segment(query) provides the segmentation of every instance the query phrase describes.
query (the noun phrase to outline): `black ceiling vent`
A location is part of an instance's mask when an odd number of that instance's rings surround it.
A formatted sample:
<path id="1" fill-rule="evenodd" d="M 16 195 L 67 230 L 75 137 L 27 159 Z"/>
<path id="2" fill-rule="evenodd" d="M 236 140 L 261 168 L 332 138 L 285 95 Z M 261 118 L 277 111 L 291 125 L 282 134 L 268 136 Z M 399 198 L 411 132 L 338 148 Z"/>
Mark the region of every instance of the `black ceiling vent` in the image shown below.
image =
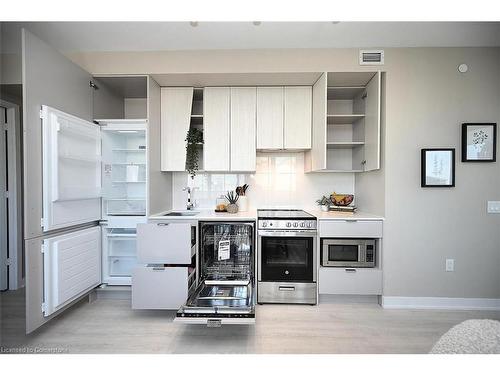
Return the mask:
<path id="1" fill-rule="evenodd" d="M 359 53 L 359 64 L 362 65 L 383 65 L 384 63 L 384 51 L 382 50 L 360 50 Z"/>

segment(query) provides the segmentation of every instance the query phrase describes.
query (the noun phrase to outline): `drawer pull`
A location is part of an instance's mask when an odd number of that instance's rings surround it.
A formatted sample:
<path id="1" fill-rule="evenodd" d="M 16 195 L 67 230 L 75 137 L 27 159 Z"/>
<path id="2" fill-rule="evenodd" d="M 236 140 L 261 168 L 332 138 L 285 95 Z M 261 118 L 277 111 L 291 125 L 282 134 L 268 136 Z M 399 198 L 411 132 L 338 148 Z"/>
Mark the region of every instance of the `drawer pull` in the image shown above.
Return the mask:
<path id="1" fill-rule="evenodd" d="M 165 267 L 152 267 L 152 270 L 155 271 L 164 271 L 165 269 Z"/>
<path id="2" fill-rule="evenodd" d="M 282 291 L 295 291 L 295 287 L 293 286 L 279 286 L 279 290 Z"/>
<path id="3" fill-rule="evenodd" d="M 157 223 L 157 226 L 167 226 L 170 224 L 168 223 Z"/>
<path id="4" fill-rule="evenodd" d="M 346 267 L 345 272 L 350 273 L 355 273 L 358 271 L 354 268 L 347 268 Z"/>

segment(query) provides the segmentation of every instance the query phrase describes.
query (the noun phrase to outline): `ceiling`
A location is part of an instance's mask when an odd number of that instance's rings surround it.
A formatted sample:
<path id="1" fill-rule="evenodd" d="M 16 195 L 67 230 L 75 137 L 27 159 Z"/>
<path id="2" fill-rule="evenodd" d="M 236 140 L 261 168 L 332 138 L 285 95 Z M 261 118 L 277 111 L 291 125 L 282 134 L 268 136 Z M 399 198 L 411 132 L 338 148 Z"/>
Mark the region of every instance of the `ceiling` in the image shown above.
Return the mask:
<path id="1" fill-rule="evenodd" d="M 263 22 L 257 25 L 251 22 L 199 22 L 195 28 L 188 22 L 34 22 L 30 23 L 2 23 L 3 35 L 17 35 L 24 26 L 63 52 L 90 51 L 135 51 L 168 50 L 231 49 L 290 48 L 348 48 L 371 47 L 453 47 L 500 46 L 500 22 L 313 22 Z M 8 43 L 4 42 L 2 49 L 8 49 Z"/>

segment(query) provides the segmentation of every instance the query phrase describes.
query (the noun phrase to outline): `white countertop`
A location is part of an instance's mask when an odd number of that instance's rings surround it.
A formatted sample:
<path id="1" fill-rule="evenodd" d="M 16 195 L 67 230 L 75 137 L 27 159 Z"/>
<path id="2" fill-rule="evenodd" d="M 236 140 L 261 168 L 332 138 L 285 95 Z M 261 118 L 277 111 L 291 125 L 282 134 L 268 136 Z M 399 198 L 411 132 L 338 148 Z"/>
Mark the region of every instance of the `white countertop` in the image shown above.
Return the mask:
<path id="1" fill-rule="evenodd" d="M 226 212 L 222 213 L 217 213 L 213 210 L 205 209 L 193 210 L 200 213 L 192 216 L 163 216 L 167 213 L 172 211 L 167 211 L 148 216 L 150 220 L 194 220 L 227 221 L 243 221 L 247 220 L 249 221 L 257 219 L 257 210 L 252 210 L 231 214 Z M 347 213 L 328 211 L 330 212 L 324 212 L 320 210 L 307 210 L 305 211 L 317 217 L 318 220 L 385 220 L 382 216 L 363 212 Z"/>
<path id="2" fill-rule="evenodd" d="M 172 211 L 167 211 L 156 214 L 150 215 L 148 219 L 153 220 L 199 220 L 222 221 L 251 221 L 256 220 L 257 216 L 257 210 L 251 210 L 244 212 L 240 212 L 233 214 L 225 212 L 221 213 L 217 213 L 213 210 L 203 209 L 197 210 L 193 210 L 200 213 L 192 216 L 163 216 L 167 213 Z M 180 210 L 171 210 L 176 212 L 180 212 Z"/>

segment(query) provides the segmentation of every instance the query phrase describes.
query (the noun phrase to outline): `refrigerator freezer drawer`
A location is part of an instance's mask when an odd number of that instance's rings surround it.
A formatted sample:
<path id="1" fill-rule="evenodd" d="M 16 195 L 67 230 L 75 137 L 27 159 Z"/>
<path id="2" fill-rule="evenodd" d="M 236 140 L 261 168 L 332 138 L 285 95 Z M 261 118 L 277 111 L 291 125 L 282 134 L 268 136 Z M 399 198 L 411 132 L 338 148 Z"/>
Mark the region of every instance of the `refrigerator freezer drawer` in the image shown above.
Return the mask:
<path id="1" fill-rule="evenodd" d="M 139 263 L 148 264 L 191 264 L 192 245 L 191 236 L 191 223 L 168 223 L 160 222 L 158 223 L 138 224 L 137 229 L 137 243 L 138 259 Z"/>

